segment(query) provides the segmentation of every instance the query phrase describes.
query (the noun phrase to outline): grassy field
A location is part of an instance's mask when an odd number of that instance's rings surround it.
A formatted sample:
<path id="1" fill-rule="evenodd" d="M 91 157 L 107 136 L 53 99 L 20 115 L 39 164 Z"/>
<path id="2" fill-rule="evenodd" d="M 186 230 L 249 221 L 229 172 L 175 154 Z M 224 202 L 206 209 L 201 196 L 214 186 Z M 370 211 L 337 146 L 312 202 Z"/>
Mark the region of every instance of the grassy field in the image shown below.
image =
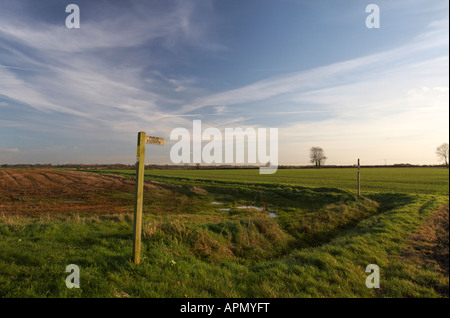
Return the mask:
<path id="1" fill-rule="evenodd" d="M 344 168 L 346 169 L 287 169 L 279 170 L 274 174 L 260 175 L 258 169 L 225 170 L 148 170 L 144 173 L 149 179 L 173 182 L 177 180 L 186 181 L 221 181 L 227 183 L 265 183 L 275 185 L 281 184 L 316 188 L 321 187 L 334 188 L 356 193 L 357 185 L 357 169 Z M 368 193 L 381 192 L 426 194 L 449 195 L 449 178 L 448 169 L 442 168 L 361 168 L 361 190 Z M 117 170 L 111 172 L 128 176 L 134 176 L 135 172 L 128 170 Z"/>
<path id="2" fill-rule="evenodd" d="M 103 177 L 104 189 L 84 191 L 82 183 L 78 193 L 60 190 L 62 199 L 52 205 L 52 212 L 24 215 L 31 207 L 40 212 L 48 204 L 39 193 L 23 194 L 13 200 L 5 194 L 0 202 L 0 297 L 300 297 L 448 297 L 448 210 L 449 178 L 448 169 L 428 168 L 362 169 L 362 197 L 356 197 L 356 169 L 280 170 L 274 175 L 259 175 L 257 170 L 146 170 L 146 180 L 149 184 L 145 191 L 144 204 L 142 264 L 136 266 L 131 262 L 133 193 L 129 188 L 115 184 L 114 190 L 108 191 L 110 175 L 128 178 L 134 177 L 134 171 L 76 172 L 76 183 L 83 182 L 83 175 Z M 70 264 L 77 264 L 81 271 L 80 289 L 67 289 L 65 267 Z M 367 289 L 365 267 L 370 264 L 378 264 L 381 276 L 380 289 Z M 103 208 L 98 207 L 98 200 L 111 202 Z M 70 202 L 95 202 L 88 206 L 77 203 L 66 204 Z M 67 184 L 72 175 L 61 174 Z M 102 184 L 92 179 L 90 185 Z M 55 179 L 55 186 L 61 183 L 60 179 Z M 261 210 L 266 205 L 269 211 Z"/>

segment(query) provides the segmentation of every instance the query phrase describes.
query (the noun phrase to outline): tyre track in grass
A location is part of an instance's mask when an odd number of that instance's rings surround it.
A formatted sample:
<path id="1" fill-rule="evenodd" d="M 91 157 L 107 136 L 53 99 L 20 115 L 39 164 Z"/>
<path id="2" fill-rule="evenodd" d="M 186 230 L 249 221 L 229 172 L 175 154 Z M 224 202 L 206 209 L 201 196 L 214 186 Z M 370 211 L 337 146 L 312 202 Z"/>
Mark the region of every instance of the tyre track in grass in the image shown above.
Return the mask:
<path id="1" fill-rule="evenodd" d="M 410 235 L 407 239 L 408 244 L 405 248 L 402 257 L 406 262 L 411 263 L 435 270 L 448 278 L 449 276 L 449 204 L 447 203 L 434 211 L 428 216 L 419 228 Z M 436 286 L 436 288 L 441 295 L 445 297 L 449 297 L 449 287 L 447 284 L 446 287 Z"/>

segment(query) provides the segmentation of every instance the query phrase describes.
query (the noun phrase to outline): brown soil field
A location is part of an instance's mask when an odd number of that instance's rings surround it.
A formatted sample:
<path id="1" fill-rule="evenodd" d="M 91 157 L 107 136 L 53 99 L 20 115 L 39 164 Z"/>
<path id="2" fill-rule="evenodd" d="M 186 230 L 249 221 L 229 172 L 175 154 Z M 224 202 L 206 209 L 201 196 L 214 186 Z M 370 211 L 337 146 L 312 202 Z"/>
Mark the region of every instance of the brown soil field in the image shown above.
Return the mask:
<path id="1" fill-rule="evenodd" d="M 106 213 L 131 212 L 133 208 L 133 201 L 131 200 L 135 190 L 135 184 L 134 180 L 117 176 L 104 176 L 82 172 L 45 169 L 13 170 L 0 170 L 0 214 L 38 215 L 45 213 Z M 145 189 L 158 188 L 154 185 L 145 184 Z"/>

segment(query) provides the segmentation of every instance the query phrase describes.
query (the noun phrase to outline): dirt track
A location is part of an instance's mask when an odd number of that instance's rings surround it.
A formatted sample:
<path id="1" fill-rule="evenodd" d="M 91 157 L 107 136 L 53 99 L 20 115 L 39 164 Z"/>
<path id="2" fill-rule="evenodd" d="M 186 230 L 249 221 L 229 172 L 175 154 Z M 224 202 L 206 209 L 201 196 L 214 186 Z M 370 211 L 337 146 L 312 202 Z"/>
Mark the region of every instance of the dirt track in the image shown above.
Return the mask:
<path id="1" fill-rule="evenodd" d="M 81 172 L 46 169 L 37 169 L 35 170 L 0 170 L 0 213 L 29 215 L 31 214 L 54 213 L 111 213 L 132 211 L 133 203 L 130 197 L 134 192 L 135 185 L 134 180 L 115 176 L 104 176 Z M 152 185 L 146 185 L 146 189 L 156 187 Z M 122 194 L 115 197 L 114 194 Z"/>
<path id="2" fill-rule="evenodd" d="M 406 248 L 405 256 L 415 264 L 419 264 L 422 266 L 428 266 L 439 269 L 441 271 L 448 277 L 449 273 L 449 205 L 447 204 L 431 214 L 421 227 L 420 227 L 408 238 L 409 244 L 407 250 Z M 449 290 L 448 285 L 446 289 L 440 291 L 444 297 L 449 297 Z"/>

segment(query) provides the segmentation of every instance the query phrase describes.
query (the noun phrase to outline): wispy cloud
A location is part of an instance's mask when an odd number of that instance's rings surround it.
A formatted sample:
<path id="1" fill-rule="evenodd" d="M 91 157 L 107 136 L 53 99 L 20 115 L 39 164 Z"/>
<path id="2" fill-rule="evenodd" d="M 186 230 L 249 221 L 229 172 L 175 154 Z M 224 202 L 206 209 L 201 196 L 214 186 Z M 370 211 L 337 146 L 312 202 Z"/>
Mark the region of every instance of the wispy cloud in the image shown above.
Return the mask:
<path id="1" fill-rule="evenodd" d="M 124 10 L 119 4 L 106 6 L 99 4 L 89 4 L 99 12 L 94 19 L 87 20 L 83 19 L 82 28 L 75 30 L 67 29 L 64 24 L 52 24 L 37 20 L 33 21 L 21 19 L 19 14 L 2 16 L 0 23 L 0 33 L 3 39 L 20 43 L 37 50 L 72 53 L 83 52 L 90 50 L 125 48 L 137 47 L 152 42 L 159 41 L 167 48 L 176 46 L 183 42 L 210 48 L 222 48 L 221 44 L 214 44 L 209 35 L 208 30 L 212 11 L 206 12 L 206 17 L 200 21 L 194 21 L 194 14 L 200 5 L 190 1 L 168 1 L 173 5 L 164 10 L 156 10 L 147 3 L 131 3 L 131 10 Z M 205 1 L 201 9 L 209 7 L 209 1 Z"/>
<path id="2" fill-rule="evenodd" d="M 111 140 L 127 142 L 140 130 L 168 136 L 172 128 L 192 126 L 192 119 L 202 119 L 204 124 L 219 127 L 280 127 L 281 150 L 286 158 L 316 142 L 326 144 L 329 150 L 336 152 L 329 158 L 340 158 L 339 151 L 356 143 L 361 150 L 366 139 L 378 145 L 389 138 L 399 138 L 420 140 L 448 132 L 448 19 L 433 21 L 410 42 L 399 47 L 349 60 L 327 62 L 322 66 L 299 72 L 291 72 L 236 86 L 232 89 L 220 91 L 220 87 L 214 87 L 214 94 L 202 74 L 193 72 L 189 59 L 196 57 L 196 52 L 212 55 L 231 51 L 215 33 L 215 24 L 230 22 L 221 20 L 212 1 L 173 1 L 152 7 L 147 1 L 128 1 L 124 4 L 110 3 L 105 8 L 95 1 L 85 4 L 99 14 L 83 16 L 81 29 L 68 29 L 62 24 L 41 19 L 26 10 L 0 10 L 0 129 L 18 129 L 22 131 L 44 133 L 49 136 L 72 135 L 85 140 Z M 180 73 L 173 65 L 186 67 Z M 11 144 L 2 149 L 20 149 Z M 277 69 L 275 64 L 262 71 Z"/>
<path id="3" fill-rule="evenodd" d="M 106 126 L 112 131 L 134 131 L 137 127 L 152 123 L 152 127 L 161 127 L 159 120 L 166 119 L 166 123 L 180 123 L 175 117 L 183 118 L 187 115 L 178 116 L 174 109 L 183 103 L 176 96 L 172 97 L 164 91 L 169 88 L 175 93 L 181 93 L 191 88 L 196 79 L 176 76 L 164 77 L 163 82 L 157 72 L 144 73 L 145 69 L 151 67 L 155 62 L 148 58 L 148 51 L 163 47 L 168 51 L 176 50 L 183 45 L 198 46 L 202 50 L 218 50 L 222 48 L 210 39 L 210 17 L 201 20 L 197 19 L 199 4 L 174 1 L 168 10 L 149 10 L 144 3 L 133 3 L 133 10 L 121 11 L 120 7 L 108 6 L 105 14 L 101 14 L 95 19 L 84 21 L 81 28 L 76 30 L 68 29 L 62 24 L 56 25 L 41 21 L 25 21 L 16 15 L 4 15 L 0 20 L 0 47 L 7 53 L 0 56 L 7 64 L 0 65 L 0 95 L 43 112 L 55 112 L 77 117 Z M 117 58 L 123 58 L 125 52 L 131 52 L 129 62 L 117 64 Z M 203 10 L 211 10 L 206 1 L 201 5 Z M 151 74 L 155 76 L 152 83 Z"/>
<path id="4" fill-rule="evenodd" d="M 371 80 L 375 77 L 379 77 L 377 85 L 382 85 L 382 79 L 395 73 L 402 72 L 410 67 L 414 68 L 420 65 L 416 59 L 421 59 L 426 62 L 430 58 L 429 53 L 432 49 L 448 47 L 448 21 L 437 21 L 430 24 L 428 30 L 416 38 L 413 42 L 400 47 L 383 52 L 347 61 L 339 62 L 305 71 L 290 73 L 272 78 L 265 79 L 246 86 L 215 94 L 198 98 L 183 107 L 182 111 L 189 112 L 208 106 L 241 104 L 264 100 L 289 94 L 305 93 L 320 89 L 325 89 L 329 87 L 339 87 L 348 83 L 358 83 Z M 443 50 L 440 56 L 446 56 Z"/>

